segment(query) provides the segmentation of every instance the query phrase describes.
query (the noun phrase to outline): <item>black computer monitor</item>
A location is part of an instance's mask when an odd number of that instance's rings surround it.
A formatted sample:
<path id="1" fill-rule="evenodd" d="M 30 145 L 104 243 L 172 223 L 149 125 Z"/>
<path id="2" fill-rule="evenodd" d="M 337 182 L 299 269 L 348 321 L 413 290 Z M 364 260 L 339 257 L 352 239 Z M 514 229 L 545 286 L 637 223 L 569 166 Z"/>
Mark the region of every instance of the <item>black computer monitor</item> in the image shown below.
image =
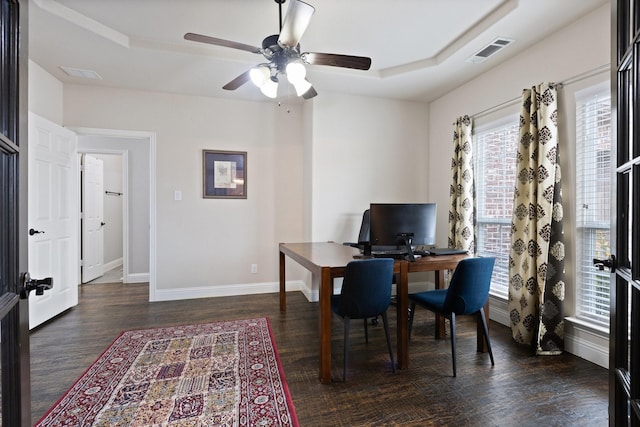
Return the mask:
<path id="1" fill-rule="evenodd" d="M 382 246 L 402 248 L 407 248 L 407 252 L 412 256 L 411 246 L 422 245 L 435 245 L 436 217 L 436 203 L 415 203 L 403 204 L 381 203 L 371 203 L 370 208 L 370 245 L 375 246 Z"/>

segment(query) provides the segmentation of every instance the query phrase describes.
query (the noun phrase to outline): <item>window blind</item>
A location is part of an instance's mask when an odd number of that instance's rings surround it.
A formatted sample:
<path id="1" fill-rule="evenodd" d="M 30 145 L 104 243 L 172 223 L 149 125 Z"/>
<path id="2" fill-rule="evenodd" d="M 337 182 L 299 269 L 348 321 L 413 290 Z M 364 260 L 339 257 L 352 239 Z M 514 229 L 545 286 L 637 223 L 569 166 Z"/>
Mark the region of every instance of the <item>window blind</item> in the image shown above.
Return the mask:
<path id="1" fill-rule="evenodd" d="M 510 242 L 511 222 L 515 177 L 517 146 L 519 135 L 519 128 L 517 116 L 493 125 L 488 125 L 477 131 L 474 138 L 476 193 L 476 206 L 477 210 L 476 227 L 476 251 L 479 256 L 490 256 L 496 258 L 492 280 L 491 291 L 495 294 L 507 298 L 509 281 L 508 272 L 508 265 Z"/>
<path id="2" fill-rule="evenodd" d="M 610 254 L 610 220 L 611 184 L 611 104 L 610 94 L 605 91 L 578 99 L 576 105 L 576 243 L 577 250 L 576 299 L 576 317 L 605 326 L 609 325 L 609 298 L 610 276 L 608 271 L 601 271 L 593 266 L 593 258 L 606 259 Z"/>

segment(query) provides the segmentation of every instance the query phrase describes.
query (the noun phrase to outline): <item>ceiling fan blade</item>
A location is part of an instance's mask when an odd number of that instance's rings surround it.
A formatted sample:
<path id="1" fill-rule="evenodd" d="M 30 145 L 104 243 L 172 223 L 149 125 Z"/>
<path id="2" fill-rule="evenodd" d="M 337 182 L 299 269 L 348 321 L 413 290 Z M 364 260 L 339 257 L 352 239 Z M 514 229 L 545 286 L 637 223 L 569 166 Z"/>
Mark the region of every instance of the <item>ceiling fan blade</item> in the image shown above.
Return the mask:
<path id="1" fill-rule="evenodd" d="M 192 33 L 186 33 L 183 37 L 187 40 L 204 43 L 220 46 L 242 50 L 247 51 L 253 53 L 261 53 L 261 49 L 257 47 L 245 44 L 227 40 L 203 35 Z"/>
<path id="2" fill-rule="evenodd" d="M 278 39 L 278 45 L 285 47 L 296 47 L 309 24 L 312 16 L 315 10 L 313 6 L 298 0 L 291 0 L 287 10 Z"/>
<path id="3" fill-rule="evenodd" d="M 336 54 L 320 53 L 309 52 L 301 54 L 301 57 L 304 62 L 314 65 L 322 65 L 355 69 L 364 70 L 368 70 L 371 65 L 371 58 L 365 57 L 346 55 Z"/>
<path id="4" fill-rule="evenodd" d="M 309 99 L 314 97 L 318 94 L 312 86 L 309 90 L 302 95 L 303 99 Z"/>
<path id="5" fill-rule="evenodd" d="M 238 88 L 249 81 L 250 79 L 250 71 L 252 70 L 247 70 L 231 81 L 224 86 L 223 85 L 223 89 L 228 90 L 234 90 Z"/>

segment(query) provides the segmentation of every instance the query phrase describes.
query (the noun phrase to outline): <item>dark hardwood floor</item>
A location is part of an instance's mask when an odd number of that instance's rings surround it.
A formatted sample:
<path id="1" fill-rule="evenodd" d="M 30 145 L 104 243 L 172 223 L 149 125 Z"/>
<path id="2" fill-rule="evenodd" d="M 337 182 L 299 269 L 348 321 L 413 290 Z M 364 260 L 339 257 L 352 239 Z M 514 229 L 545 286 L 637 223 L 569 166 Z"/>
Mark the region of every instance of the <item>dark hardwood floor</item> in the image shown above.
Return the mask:
<path id="1" fill-rule="evenodd" d="M 491 321 L 490 328 L 496 366 L 491 367 L 488 355 L 476 353 L 475 324 L 473 319 L 460 319 L 458 329 L 458 377 L 451 377 L 450 339 L 434 341 L 434 316 L 425 310 L 417 311 L 410 349 L 410 368 L 392 373 L 384 338 L 383 325 L 369 327 L 369 344 L 365 344 L 362 321 L 352 321 L 348 381 L 342 383 L 342 321 L 335 316 L 333 320 L 333 384 L 323 385 L 318 382 L 318 305 L 307 301 L 300 292 L 289 292 L 287 313 L 280 313 L 278 295 L 273 294 L 148 303 L 148 286 L 141 284 L 94 284 L 81 286 L 79 305 L 33 331 L 31 335 L 32 403 L 33 423 L 39 419 L 123 330 L 264 316 L 270 319 L 279 353 L 301 426 L 436 425 L 443 426 L 606 426 L 608 422 L 608 370 L 568 354 L 552 357 L 533 357 L 529 348 L 516 345 L 511 339 L 509 329 Z M 394 338 L 396 315 L 393 307 L 389 312 Z"/>

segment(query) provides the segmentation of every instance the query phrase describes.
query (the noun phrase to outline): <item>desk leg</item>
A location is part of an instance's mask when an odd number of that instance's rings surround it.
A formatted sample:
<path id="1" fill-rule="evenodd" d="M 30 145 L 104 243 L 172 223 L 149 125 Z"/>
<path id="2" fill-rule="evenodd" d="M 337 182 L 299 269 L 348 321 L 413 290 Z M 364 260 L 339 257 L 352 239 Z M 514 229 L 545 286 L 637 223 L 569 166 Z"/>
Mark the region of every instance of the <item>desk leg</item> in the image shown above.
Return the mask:
<path id="1" fill-rule="evenodd" d="M 445 331 L 445 318 L 437 314 L 435 317 L 436 322 L 435 333 L 435 339 L 444 339 L 446 334 Z M 443 289 L 445 284 L 444 275 L 444 270 L 435 270 L 435 289 Z"/>
<path id="2" fill-rule="evenodd" d="M 280 306 L 280 310 L 284 313 L 286 310 L 286 297 L 285 274 L 285 255 L 283 252 L 279 252 L 279 286 Z"/>
<path id="3" fill-rule="evenodd" d="M 333 282 L 330 272 L 330 268 L 322 268 L 319 286 L 320 326 L 320 381 L 326 384 L 331 383 L 331 317 L 332 313 L 331 308 L 331 301 Z"/>
<path id="4" fill-rule="evenodd" d="M 403 369 L 407 369 L 409 366 L 408 343 L 408 263 L 405 261 L 400 261 L 400 268 L 399 279 L 397 283 L 397 349 L 397 354 L 398 368 Z"/>

